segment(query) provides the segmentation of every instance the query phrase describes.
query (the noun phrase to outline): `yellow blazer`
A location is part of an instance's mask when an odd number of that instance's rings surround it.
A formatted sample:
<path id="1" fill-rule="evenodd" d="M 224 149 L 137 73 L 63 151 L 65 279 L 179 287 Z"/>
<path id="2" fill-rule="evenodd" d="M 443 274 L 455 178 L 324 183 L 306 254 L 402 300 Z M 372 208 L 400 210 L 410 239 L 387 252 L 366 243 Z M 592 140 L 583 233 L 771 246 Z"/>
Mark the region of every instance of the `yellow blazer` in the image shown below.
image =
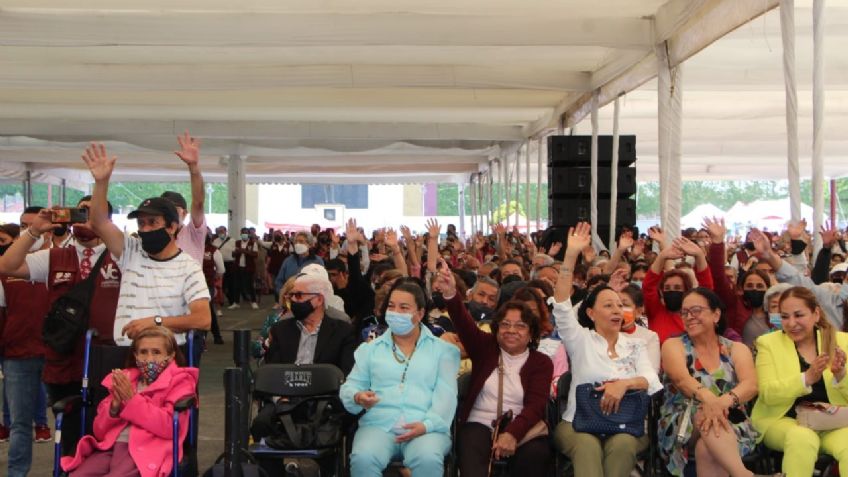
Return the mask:
<path id="1" fill-rule="evenodd" d="M 802 385 L 800 362 L 794 343 L 785 333 L 776 331 L 760 336 L 756 341 L 757 356 L 756 367 L 758 378 L 759 395 L 753 409 L 751 417 L 754 427 L 760 432 L 760 441 L 771 424 L 784 416 L 790 409 L 797 398 L 810 393 L 812 389 Z M 828 366 L 822 374 L 830 404 L 848 405 L 848 377 L 844 378 L 839 384 L 835 384 L 833 375 Z M 848 350 L 848 333 L 838 332 L 836 341 L 838 346 L 844 351 Z M 821 336 L 817 329 L 817 340 L 821 350 Z"/>

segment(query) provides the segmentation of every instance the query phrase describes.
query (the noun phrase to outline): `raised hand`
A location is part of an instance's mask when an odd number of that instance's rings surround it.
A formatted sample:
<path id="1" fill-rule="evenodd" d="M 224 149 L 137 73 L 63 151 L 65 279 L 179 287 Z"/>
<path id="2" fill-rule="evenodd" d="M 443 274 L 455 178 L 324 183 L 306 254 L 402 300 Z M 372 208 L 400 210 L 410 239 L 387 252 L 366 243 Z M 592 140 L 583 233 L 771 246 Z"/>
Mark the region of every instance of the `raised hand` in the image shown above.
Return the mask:
<path id="1" fill-rule="evenodd" d="M 768 257 L 772 252 L 770 239 L 758 229 L 752 229 L 749 234 L 754 245 L 756 251 L 760 256 L 764 257 Z"/>
<path id="2" fill-rule="evenodd" d="M 185 131 L 183 135 L 177 137 L 180 148 L 180 150 L 174 152 L 187 166 L 192 167 L 199 164 L 199 155 L 200 141 L 190 136 L 189 132 Z"/>
<path id="3" fill-rule="evenodd" d="M 552 257 L 558 254 L 558 252 L 562 249 L 563 243 L 561 242 L 553 242 L 550 247 L 547 253 L 547 255 L 552 256 Z"/>
<path id="4" fill-rule="evenodd" d="M 823 247 L 828 248 L 832 247 L 836 242 L 838 238 L 838 230 L 834 226 L 833 222 L 829 221 L 831 222 L 821 226 L 820 234 L 822 239 Z"/>
<path id="5" fill-rule="evenodd" d="M 617 246 L 619 250 L 625 251 L 630 248 L 634 245 L 634 240 L 631 231 L 626 231 L 620 236 L 618 242 Z"/>
<path id="6" fill-rule="evenodd" d="M 435 218 L 431 218 L 427 220 L 425 225 L 431 238 L 438 240 L 440 233 L 440 226 L 438 222 Z"/>
<path id="7" fill-rule="evenodd" d="M 352 241 L 356 242 L 359 237 L 359 232 L 357 226 L 356 219 L 352 218 L 347 221 L 346 228 L 346 238 L 349 242 Z"/>
<path id="8" fill-rule="evenodd" d="M 500 236 L 504 236 L 506 233 L 506 229 L 504 225 L 499 223 L 492 225 L 492 229 L 494 233 L 500 237 Z"/>
<path id="9" fill-rule="evenodd" d="M 641 256 L 644 252 L 645 246 L 646 244 L 644 239 L 640 238 L 640 239 L 636 240 L 634 244 L 631 249 L 631 257 L 637 257 Z"/>
<path id="10" fill-rule="evenodd" d="M 37 215 L 35 219 L 30 223 L 29 229 L 39 234 L 52 231 L 55 226 L 52 221 L 52 213 L 50 209 L 42 209 Z"/>
<path id="11" fill-rule="evenodd" d="M 806 229 L 807 223 L 805 219 L 801 219 L 800 221 L 796 222 L 790 222 L 787 226 L 787 231 L 789 235 L 791 240 L 803 240 L 806 233 L 805 231 Z"/>
<path id="12" fill-rule="evenodd" d="M 629 270 L 625 268 L 617 268 L 611 275 L 608 284 L 610 288 L 617 292 L 620 292 L 629 285 L 628 277 L 629 273 Z"/>
<path id="13" fill-rule="evenodd" d="M 589 223 L 585 222 L 580 222 L 575 227 L 569 228 L 566 249 L 566 253 L 576 255 L 591 245 L 591 227 Z"/>
<path id="14" fill-rule="evenodd" d="M 648 234 L 651 239 L 657 242 L 662 246 L 666 245 L 666 236 L 664 232 L 660 226 L 656 225 L 648 228 Z"/>
<path id="15" fill-rule="evenodd" d="M 404 225 L 400 225 L 399 229 L 400 229 L 402 235 L 407 243 L 408 244 L 412 243 L 413 239 L 410 229 L 406 226 Z"/>
<path id="16" fill-rule="evenodd" d="M 713 217 L 714 218 L 705 217 L 703 221 L 702 227 L 707 230 L 710 235 L 711 240 L 713 244 L 723 243 L 727 232 L 724 219 Z"/>
<path id="17" fill-rule="evenodd" d="M 672 243 L 673 248 L 677 248 L 687 255 L 693 256 L 703 255 L 704 253 L 700 246 L 688 239 L 683 237 L 675 239 Z"/>
<path id="18" fill-rule="evenodd" d="M 83 162 L 87 165 L 91 174 L 95 181 L 108 181 L 114 169 L 115 164 L 117 160 L 117 156 L 108 157 L 105 147 L 102 143 L 91 143 L 86 149 L 82 157 Z"/>
<path id="19" fill-rule="evenodd" d="M 393 250 L 398 247 L 398 238 L 397 233 L 393 228 L 388 228 L 385 232 L 385 244 Z"/>

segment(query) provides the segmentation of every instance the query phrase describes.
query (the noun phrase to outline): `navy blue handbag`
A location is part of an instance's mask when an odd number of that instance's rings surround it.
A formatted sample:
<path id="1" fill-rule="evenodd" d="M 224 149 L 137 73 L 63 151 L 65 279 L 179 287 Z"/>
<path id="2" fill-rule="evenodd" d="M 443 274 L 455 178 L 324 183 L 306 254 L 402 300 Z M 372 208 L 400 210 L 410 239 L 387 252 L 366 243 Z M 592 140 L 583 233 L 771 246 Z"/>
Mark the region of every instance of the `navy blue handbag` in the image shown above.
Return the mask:
<path id="1" fill-rule="evenodd" d="M 577 386 L 575 394 L 576 404 L 576 409 L 572 425 L 575 431 L 604 436 L 621 433 L 627 433 L 637 437 L 643 436 L 645 431 L 645 419 L 650 401 L 647 392 L 632 390 L 626 392 L 622 399 L 617 413 L 609 415 L 604 415 L 599 404 L 604 392 L 595 390 L 600 384 L 585 383 Z"/>

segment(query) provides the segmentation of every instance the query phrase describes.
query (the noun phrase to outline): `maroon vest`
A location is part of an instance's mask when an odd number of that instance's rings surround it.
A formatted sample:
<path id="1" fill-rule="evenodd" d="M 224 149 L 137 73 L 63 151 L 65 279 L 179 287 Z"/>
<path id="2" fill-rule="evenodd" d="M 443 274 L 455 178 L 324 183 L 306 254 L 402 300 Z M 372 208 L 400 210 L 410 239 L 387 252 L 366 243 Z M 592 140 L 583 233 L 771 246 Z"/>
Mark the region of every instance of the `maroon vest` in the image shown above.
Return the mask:
<path id="1" fill-rule="evenodd" d="M 47 297 L 49 292 L 43 283 L 34 283 L 27 280 L 5 276 L 0 276 L 0 281 L 3 285 L 6 299 L 6 315 L 5 324 L 0 332 L 0 347 L 3 351 L 3 357 L 11 359 L 22 359 L 40 357 L 44 356 L 46 348 L 42 340 L 42 331 L 44 318 L 49 308 Z"/>
<path id="2" fill-rule="evenodd" d="M 97 330 L 98 336 L 93 339 L 96 344 L 114 344 L 113 331 L 115 315 L 120 289 L 121 273 L 108 250 L 103 250 L 106 256 L 96 276 L 94 292 L 89 307 L 89 327 Z M 66 293 L 74 285 L 82 280 L 76 247 L 50 249 L 50 266 L 48 276 L 49 300 L 50 304 Z M 84 337 L 79 340 L 72 355 L 61 355 L 48 348 L 43 376 L 44 382 L 54 384 L 68 383 L 81 380 L 84 354 Z M 92 268 L 97 260 L 92 256 Z"/>

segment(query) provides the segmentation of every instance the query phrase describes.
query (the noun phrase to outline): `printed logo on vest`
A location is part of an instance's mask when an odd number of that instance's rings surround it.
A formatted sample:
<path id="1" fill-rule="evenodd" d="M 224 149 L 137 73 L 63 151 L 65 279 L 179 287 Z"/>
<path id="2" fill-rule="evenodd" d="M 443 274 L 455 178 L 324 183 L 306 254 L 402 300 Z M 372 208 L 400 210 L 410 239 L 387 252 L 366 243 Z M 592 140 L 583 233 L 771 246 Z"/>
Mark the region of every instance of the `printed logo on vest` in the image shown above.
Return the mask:
<path id="1" fill-rule="evenodd" d="M 55 272 L 53 283 L 55 285 L 72 282 L 75 274 L 72 272 L 60 272 Z"/>
<path id="2" fill-rule="evenodd" d="M 119 272 L 117 268 L 114 264 L 110 263 L 102 266 L 100 270 L 101 275 L 102 279 L 100 285 L 101 288 L 118 288 L 120 285 L 120 279 Z"/>

